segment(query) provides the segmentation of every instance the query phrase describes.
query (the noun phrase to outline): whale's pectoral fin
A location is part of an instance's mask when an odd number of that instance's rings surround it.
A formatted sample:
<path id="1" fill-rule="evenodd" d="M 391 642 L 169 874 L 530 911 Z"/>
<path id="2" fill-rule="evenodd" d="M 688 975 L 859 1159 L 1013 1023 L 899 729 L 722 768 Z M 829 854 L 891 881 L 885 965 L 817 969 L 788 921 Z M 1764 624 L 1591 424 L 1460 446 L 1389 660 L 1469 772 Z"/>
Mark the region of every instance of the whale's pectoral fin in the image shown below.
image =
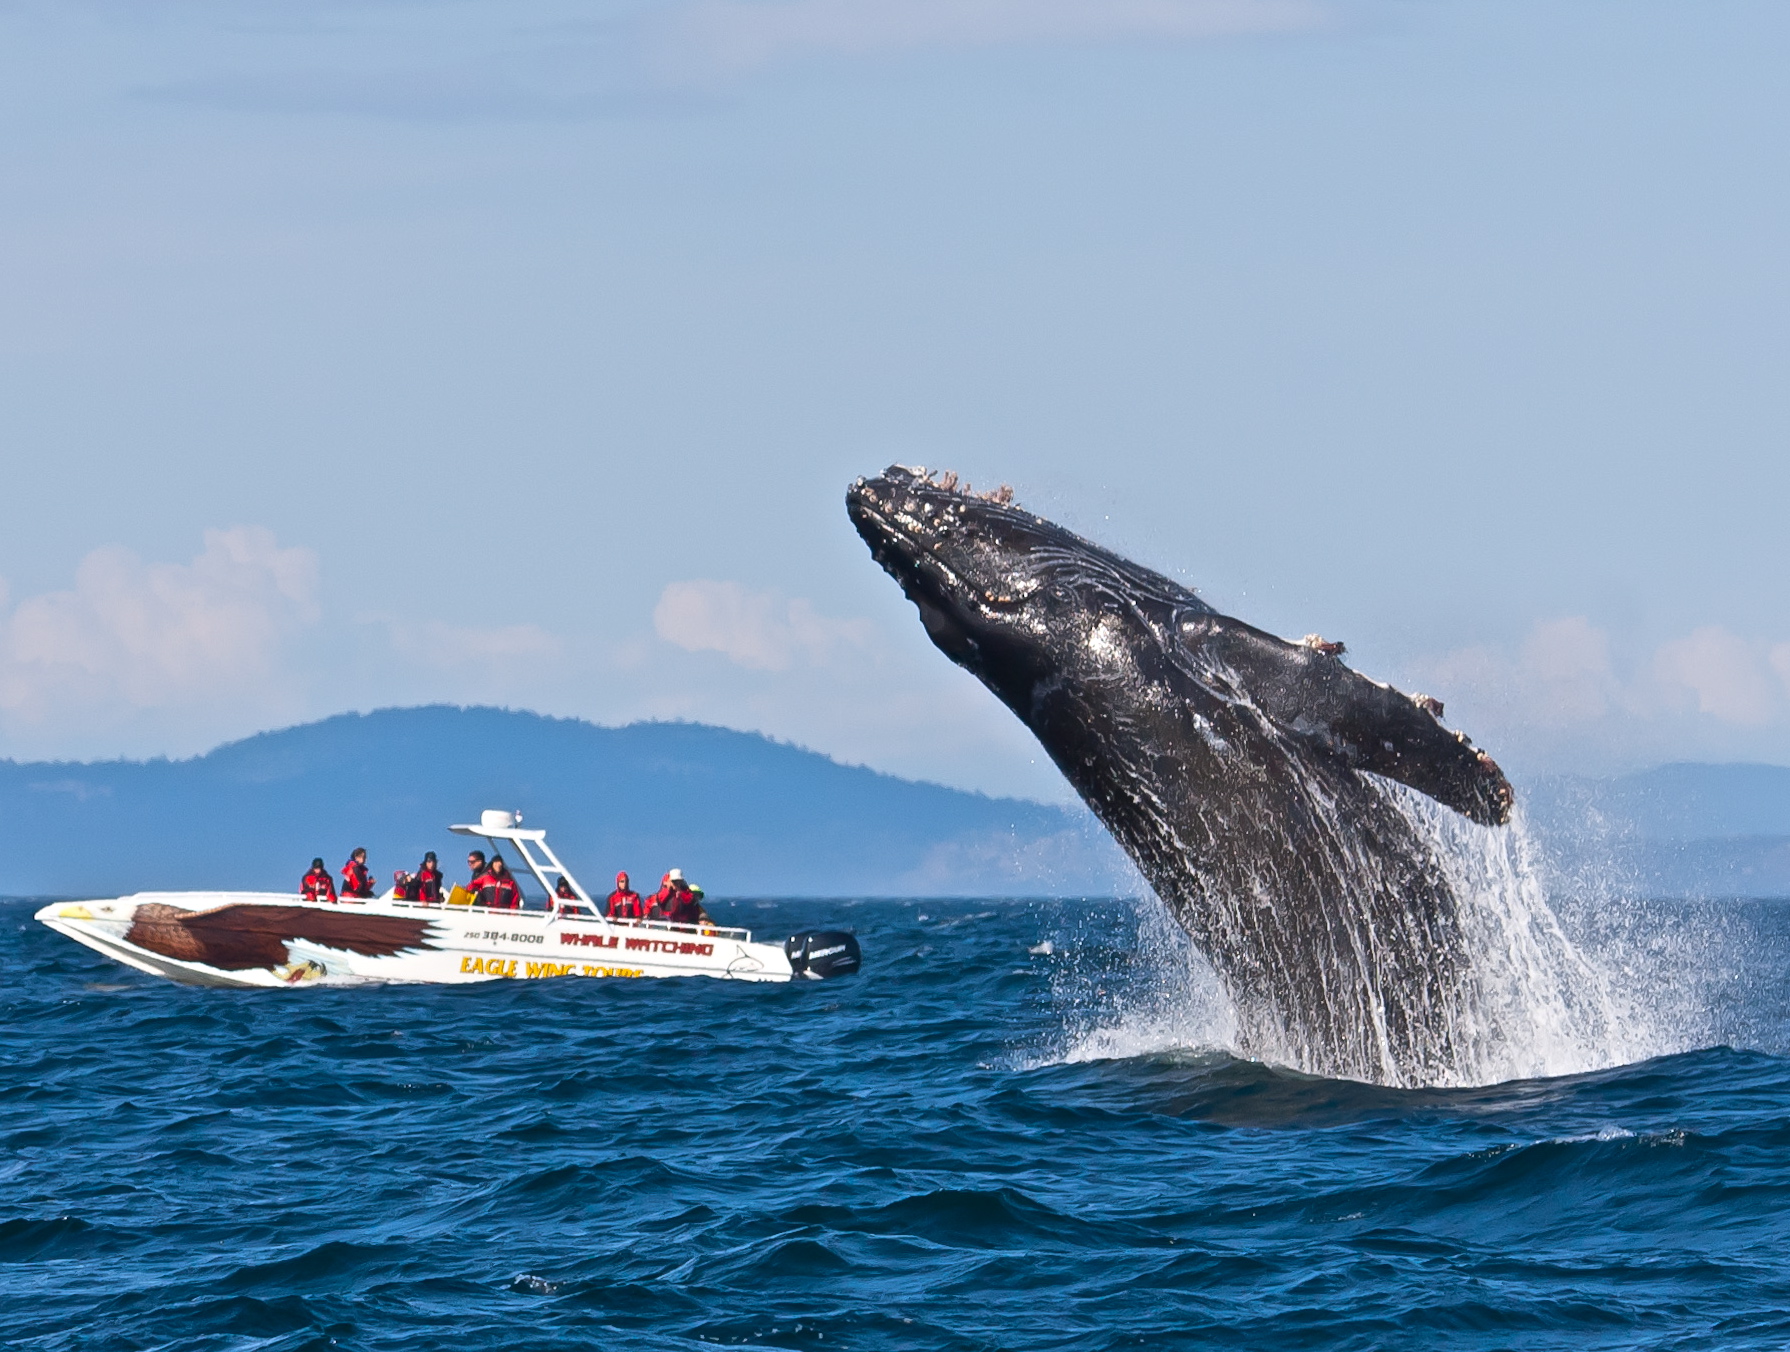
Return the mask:
<path id="1" fill-rule="evenodd" d="M 1320 648 L 1289 643 L 1226 616 L 1189 616 L 1183 623 L 1183 639 L 1202 661 L 1230 667 L 1261 712 L 1288 731 L 1330 748 L 1354 768 L 1386 776 L 1421 792 L 1478 823 L 1495 826 L 1509 821 L 1515 795 L 1499 767 L 1463 734 L 1446 729 L 1432 710 L 1441 707 L 1425 696 L 1420 700 L 1363 676 Z"/>

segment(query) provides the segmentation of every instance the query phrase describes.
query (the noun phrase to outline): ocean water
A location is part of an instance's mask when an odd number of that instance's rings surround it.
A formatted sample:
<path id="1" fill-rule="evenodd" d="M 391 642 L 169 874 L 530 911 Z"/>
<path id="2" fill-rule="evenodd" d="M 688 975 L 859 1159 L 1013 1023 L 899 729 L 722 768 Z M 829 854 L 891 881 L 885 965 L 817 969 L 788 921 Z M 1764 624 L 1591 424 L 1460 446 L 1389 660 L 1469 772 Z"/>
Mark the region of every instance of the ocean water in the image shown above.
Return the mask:
<path id="1" fill-rule="evenodd" d="M 1452 1349 L 1783 1348 L 1790 1338 L 1790 903 L 1651 907 L 1632 925 L 1669 963 L 1612 968 L 1629 1006 L 1683 1019 L 1681 1050 L 1587 1073 L 1474 1088 L 1394 1090 L 1299 1075 L 1226 1055 L 1222 1008 L 1125 902 L 745 902 L 724 916 L 769 934 L 842 921 L 862 936 L 865 973 L 839 982 L 759 986 L 694 979 L 276 992 L 188 990 L 130 972 L 33 924 L 26 902 L 0 903 L 0 1342 L 17 1349 L 454 1349 L 767 1347 L 813 1349 Z"/>

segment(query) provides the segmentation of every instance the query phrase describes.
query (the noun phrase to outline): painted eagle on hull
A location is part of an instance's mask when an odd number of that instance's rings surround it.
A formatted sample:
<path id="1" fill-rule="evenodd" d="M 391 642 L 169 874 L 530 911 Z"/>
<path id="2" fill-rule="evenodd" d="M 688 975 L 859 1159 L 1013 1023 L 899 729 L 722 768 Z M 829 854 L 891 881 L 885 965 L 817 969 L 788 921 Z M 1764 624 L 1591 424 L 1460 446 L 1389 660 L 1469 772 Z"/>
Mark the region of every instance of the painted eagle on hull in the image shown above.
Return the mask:
<path id="1" fill-rule="evenodd" d="M 203 963 L 225 972 L 277 967 L 290 961 L 288 942 L 298 940 L 371 957 L 392 956 L 406 950 L 431 948 L 428 919 L 273 905 L 232 904 L 196 912 L 161 903 L 140 904 L 124 939 L 139 947 L 175 960 Z"/>

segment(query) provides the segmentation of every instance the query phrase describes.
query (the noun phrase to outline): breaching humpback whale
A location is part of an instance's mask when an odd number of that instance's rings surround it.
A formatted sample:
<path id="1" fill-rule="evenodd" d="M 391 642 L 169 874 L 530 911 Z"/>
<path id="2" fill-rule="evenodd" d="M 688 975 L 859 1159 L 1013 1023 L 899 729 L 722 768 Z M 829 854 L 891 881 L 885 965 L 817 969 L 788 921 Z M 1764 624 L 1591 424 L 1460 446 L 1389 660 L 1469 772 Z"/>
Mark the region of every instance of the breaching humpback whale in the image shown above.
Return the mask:
<path id="1" fill-rule="evenodd" d="M 1023 721 L 1213 965 L 1236 1009 L 1241 1050 L 1317 1073 L 1400 1085 L 1452 1079 L 1467 1042 L 1482 1032 L 1457 900 L 1431 838 L 1398 806 L 1395 780 L 1488 827 L 1508 822 L 1514 797 L 1503 773 L 1463 735 L 1443 728 L 1435 700 L 1407 695 L 1350 670 L 1335 644 L 1287 642 L 1216 611 L 1180 585 L 1012 505 L 1010 491 L 982 496 L 897 465 L 848 488 L 847 512 L 875 558 L 904 588 L 934 644 L 981 680 Z"/>

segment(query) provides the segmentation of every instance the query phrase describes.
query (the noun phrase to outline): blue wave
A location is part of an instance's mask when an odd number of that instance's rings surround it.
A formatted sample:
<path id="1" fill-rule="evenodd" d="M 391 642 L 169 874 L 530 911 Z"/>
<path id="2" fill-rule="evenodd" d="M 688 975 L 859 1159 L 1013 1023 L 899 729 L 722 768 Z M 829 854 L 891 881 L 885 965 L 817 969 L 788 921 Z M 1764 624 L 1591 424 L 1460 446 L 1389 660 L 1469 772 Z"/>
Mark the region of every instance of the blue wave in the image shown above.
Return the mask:
<path id="1" fill-rule="evenodd" d="M 1468 1089 L 1396 1090 L 1303 1076 L 1195 1045 L 1084 1061 L 1053 1055 L 1078 1027 L 1119 1015 L 1137 960 L 1126 911 L 1047 903 L 927 902 L 762 904 L 740 918 L 771 932 L 847 915 L 866 943 L 866 972 L 849 981 L 758 988 L 703 981 L 259 992 L 185 990 L 124 971 L 30 923 L 23 905 L 0 906 L 0 1340 L 21 1348 L 686 1348 L 703 1345 L 868 1349 L 1353 1348 L 1780 1348 L 1790 1335 L 1790 1074 L 1783 1003 L 1790 931 L 1753 907 L 1727 993 L 1749 1045 L 1702 1048 L 1584 1075 Z"/>

